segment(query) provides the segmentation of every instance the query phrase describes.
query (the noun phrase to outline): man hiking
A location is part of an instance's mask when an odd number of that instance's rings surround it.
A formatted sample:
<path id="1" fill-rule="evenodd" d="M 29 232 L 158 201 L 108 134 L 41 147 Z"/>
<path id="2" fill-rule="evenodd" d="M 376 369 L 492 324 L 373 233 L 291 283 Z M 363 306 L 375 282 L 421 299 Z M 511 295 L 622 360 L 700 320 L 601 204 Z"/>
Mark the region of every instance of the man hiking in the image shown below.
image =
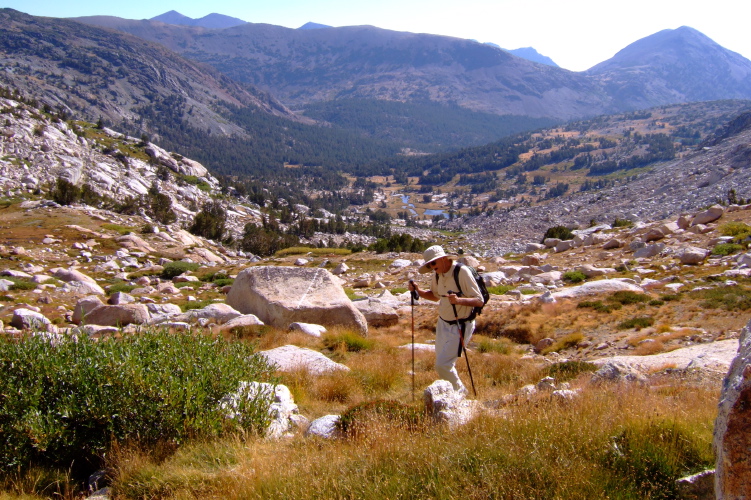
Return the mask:
<path id="1" fill-rule="evenodd" d="M 434 271 L 430 290 L 421 290 L 417 284 L 410 280 L 409 291 L 416 291 L 419 296 L 431 301 L 438 301 L 439 318 L 436 327 L 436 340 L 435 344 L 436 358 L 435 367 L 440 378 L 449 381 L 455 390 L 464 393 L 468 392 L 459 377 L 455 365 L 460 353 L 460 337 L 464 338 L 464 348 L 468 343 L 476 326 L 472 313 L 474 307 L 482 307 L 484 303 L 480 289 L 468 267 L 460 266 L 457 284 L 454 277 L 455 262 L 448 257 L 441 246 L 435 245 L 428 248 L 423 254 L 425 263 L 418 271 L 423 274 Z M 456 291 L 461 290 L 461 295 Z"/>

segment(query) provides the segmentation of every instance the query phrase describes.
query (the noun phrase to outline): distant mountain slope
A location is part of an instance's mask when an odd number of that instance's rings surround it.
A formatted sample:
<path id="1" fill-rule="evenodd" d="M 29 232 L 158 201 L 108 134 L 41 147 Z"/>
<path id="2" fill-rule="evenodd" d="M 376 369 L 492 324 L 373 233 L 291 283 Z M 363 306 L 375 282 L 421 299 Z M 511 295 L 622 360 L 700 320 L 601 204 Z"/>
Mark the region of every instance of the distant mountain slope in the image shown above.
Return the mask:
<path id="1" fill-rule="evenodd" d="M 368 26 L 294 30 L 276 26 L 250 23 L 217 32 L 202 31 L 193 27 L 165 25 L 147 21 L 109 20 L 107 25 L 162 44 L 187 57 L 210 64 L 234 79 L 255 85 L 269 92 L 287 105 L 296 107 L 341 99 L 374 99 L 407 102 L 431 101 L 489 113 L 566 119 L 639 109 L 664 104 L 734 98 L 751 98 L 748 70 L 751 62 L 721 47 L 691 28 L 664 31 L 633 44 L 610 60 L 582 74 L 531 62 L 486 44 L 451 37 L 390 31 Z M 98 19 L 80 18 L 83 22 L 98 23 Z"/>
<path id="2" fill-rule="evenodd" d="M 426 101 L 456 105 L 472 110 L 503 115 L 508 114 L 538 117 L 567 118 L 605 112 L 609 104 L 609 98 L 586 76 L 557 68 L 539 65 L 484 44 L 450 37 L 390 31 L 368 26 L 296 30 L 272 25 L 251 23 L 216 32 L 191 27 L 167 25 L 148 21 L 133 21 L 108 18 L 105 25 L 160 43 L 185 56 L 210 64 L 234 79 L 255 85 L 271 93 L 287 105 L 297 107 L 316 102 L 348 98 L 419 102 Z M 78 18 L 84 23 L 103 24 L 101 18 Z"/>
<path id="3" fill-rule="evenodd" d="M 222 29 L 240 25 L 246 24 L 246 21 L 236 18 L 220 14 L 213 13 L 198 19 L 194 19 L 183 15 L 173 10 L 150 19 L 153 21 L 157 21 L 175 25 L 196 26 L 212 29 Z"/>
<path id="4" fill-rule="evenodd" d="M 674 30 L 664 30 L 633 43 L 617 53 L 614 57 L 591 68 L 586 73 L 600 81 L 617 106 L 646 107 L 663 104 L 667 101 L 678 102 L 690 102 L 712 100 L 720 98 L 737 98 L 748 99 L 751 95 L 751 61 L 736 53 L 725 49 L 694 29 L 685 26 Z"/>
<path id="5" fill-rule="evenodd" d="M 313 22 L 308 22 L 301 27 L 297 28 L 301 30 L 316 29 L 322 29 L 331 28 L 331 26 L 326 25 Z"/>
<path id="6" fill-rule="evenodd" d="M 550 58 L 539 53 L 532 47 L 521 48 L 512 50 L 505 49 L 495 43 L 487 42 L 485 44 L 508 52 L 518 57 L 534 62 L 547 65 L 558 68 L 559 66 Z"/>
<path id="7" fill-rule="evenodd" d="M 8 70 L 0 72 L 0 82 L 43 100 L 54 108 L 66 109 L 70 113 L 92 121 L 102 118 L 108 123 L 119 123 L 124 120 L 138 122 L 141 108 L 160 101 L 169 102 L 176 94 L 185 104 L 184 109 L 170 109 L 171 113 L 184 117 L 189 115 L 191 122 L 202 129 L 223 134 L 240 134 L 243 130 L 221 116 L 225 107 L 251 106 L 268 113 L 293 118 L 292 114 L 280 104 L 261 92 L 253 92 L 211 68 L 183 58 L 161 46 L 133 36 L 68 20 L 30 16 L 10 9 L 2 9 L 0 13 L 0 53 Z"/>
<path id="8" fill-rule="evenodd" d="M 535 49 L 531 47 L 526 47 L 510 50 L 508 51 L 518 57 L 521 57 L 525 59 L 558 68 L 559 66 L 550 58 L 541 54 Z"/>

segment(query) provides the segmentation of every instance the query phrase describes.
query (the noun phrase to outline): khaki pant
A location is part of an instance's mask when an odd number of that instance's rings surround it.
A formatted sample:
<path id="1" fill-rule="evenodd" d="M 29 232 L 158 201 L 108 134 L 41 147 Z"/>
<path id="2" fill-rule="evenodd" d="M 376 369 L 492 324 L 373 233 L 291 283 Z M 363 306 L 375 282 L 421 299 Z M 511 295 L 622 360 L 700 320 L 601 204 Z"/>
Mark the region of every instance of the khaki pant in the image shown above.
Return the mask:
<path id="1" fill-rule="evenodd" d="M 458 358 L 460 337 L 458 324 L 452 325 L 439 318 L 436 327 L 436 344 L 435 342 L 436 356 L 435 367 L 438 374 L 441 379 L 449 381 L 455 390 L 465 392 L 466 389 L 459 377 L 455 365 Z M 475 321 L 465 323 L 464 346 L 469 343 L 475 327 Z"/>

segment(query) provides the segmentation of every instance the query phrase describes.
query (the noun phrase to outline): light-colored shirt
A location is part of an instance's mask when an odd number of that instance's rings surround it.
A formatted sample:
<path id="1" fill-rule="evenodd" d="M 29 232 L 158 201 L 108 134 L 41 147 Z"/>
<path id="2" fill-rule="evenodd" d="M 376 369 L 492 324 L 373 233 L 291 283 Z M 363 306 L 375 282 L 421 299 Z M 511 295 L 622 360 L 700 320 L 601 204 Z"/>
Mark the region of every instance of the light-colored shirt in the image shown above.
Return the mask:
<path id="1" fill-rule="evenodd" d="M 459 272 L 460 287 L 454 282 L 454 270 L 457 264 L 453 262 L 451 267 L 446 273 L 440 274 L 434 272 L 431 289 L 434 295 L 440 298 L 438 309 L 439 316 L 446 321 L 452 321 L 456 319 L 452 305 L 445 296 L 450 290 L 458 294 L 461 288 L 462 297 L 482 298 L 481 292 L 470 271 L 465 265 L 462 265 Z M 473 307 L 471 306 L 455 305 L 458 319 L 462 319 L 466 318 L 471 314 Z"/>

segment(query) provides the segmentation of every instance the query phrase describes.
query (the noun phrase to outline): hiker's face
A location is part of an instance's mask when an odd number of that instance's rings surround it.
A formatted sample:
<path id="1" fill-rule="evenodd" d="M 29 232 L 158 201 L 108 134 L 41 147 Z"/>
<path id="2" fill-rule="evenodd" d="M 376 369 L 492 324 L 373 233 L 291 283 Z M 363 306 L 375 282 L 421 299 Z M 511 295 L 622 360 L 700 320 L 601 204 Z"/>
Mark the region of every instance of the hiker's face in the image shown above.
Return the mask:
<path id="1" fill-rule="evenodd" d="M 437 259 L 431 263 L 431 268 L 439 273 L 445 273 L 450 267 L 450 260 L 446 257 L 442 257 Z"/>

